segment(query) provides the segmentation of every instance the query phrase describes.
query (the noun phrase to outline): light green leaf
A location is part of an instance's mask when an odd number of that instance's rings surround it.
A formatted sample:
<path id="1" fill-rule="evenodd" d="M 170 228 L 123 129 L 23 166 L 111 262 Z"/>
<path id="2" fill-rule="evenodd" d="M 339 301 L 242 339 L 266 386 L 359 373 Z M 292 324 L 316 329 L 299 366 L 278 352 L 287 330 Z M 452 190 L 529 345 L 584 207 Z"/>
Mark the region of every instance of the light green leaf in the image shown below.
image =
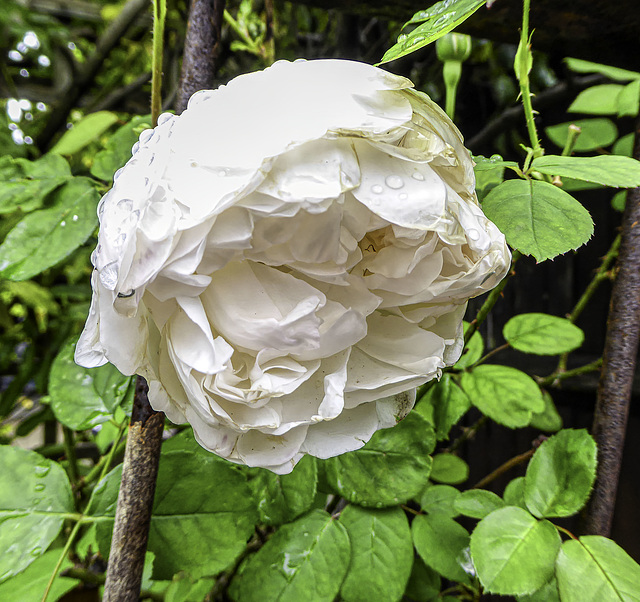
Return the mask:
<path id="1" fill-rule="evenodd" d="M 598 115 L 614 115 L 618 113 L 617 102 L 617 98 L 624 86 L 617 84 L 603 84 L 590 87 L 580 92 L 567 111 L 571 113 L 582 113 Z"/>
<path id="2" fill-rule="evenodd" d="M 0 599 L 9 602 L 41 602 L 49 580 L 60 557 L 63 549 L 52 549 L 31 563 L 23 572 L 0 585 Z M 58 576 L 54 580 L 47 599 L 51 601 L 60 599 L 79 584 L 80 580 Z M 71 561 L 65 558 L 60 567 L 60 572 L 73 566 Z"/>
<path id="3" fill-rule="evenodd" d="M 65 159 L 56 155 L 47 154 L 35 161 L 31 161 L 24 159 L 14 159 L 7 156 L 0 158 L 0 214 L 10 213 L 19 209 L 26 213 L 41 207 L 48 195 L 54 190 L 71 178 L 71 172 Z"/>
<path id="4" fill-rule="evenodd" d="M 465 528 L 449 517 L 440 513 L 426 515 L 420 515 L 415 517 L 412 523 L 412 534 L 415 547 L 422 560 L 429 566 L 447 579 L 464 583 L 470 583 L 469 575 L 464 569 L 472 569 L 467 553 L 469 542 L 469 535 Z"/>
<path id="5" fill-rule="evenodd" d="M 586 502 L 594 482 L 597 460 L 597 449 L 595 441 L 585 429 L 577 430 L 566 429 L 556 434 L 543 443 L 536 451 L 528 466 L 525 478 L 525 501 L 529 510 L 538 517 L 563 517 L 572 515 L 579 511 Z"/>
<path id="6" fill-rule="evenodd" d="M 455 508 L 455 502 L 461 495 L 459 490 L 449 485 L 433 485 L 427 487 L 422 494 L 420 500 L 420 506 L 422 510 L 430 514 L 439 513 L 443 514 L 452 518 L 456 517 L 459 513 Z"/>
<path id="7" fill-rule="evenodd" d="M 471 537 L 471 554 L 481 583 L 488 592 L 504 595 L 528 595 L 539 589 L 553 577 L 555 560 L 561 544 L 560 536 L 554 526 L 546 520 L 538 521 L 526 511 L 517 507 L 510 506 L 492 512 L 478 524 Z"/>
<path id="8" fill-rule="evenodd" d="M 419 401 L 415 411 L 434 424 L 436 431 L 436 436 L 438 440 L 448 439 L 451 428 L 455 425 L 471 406 L 471 402 L 467 396 L 453 380 L 450 374 L 445 373 L 439 382 L 433 385 Z"/>
<path id="9" fill-rule="evenodd" d="M 640 186 L 640 162 L 632 158 L 613 155 L 603 155 L 591 157 L 576 157 L 546 155 L 535 159 L 532 163 L 532 169 L 548 175 L 565 177 L 597 183 L 605 186 L 629 188 Z"/>
<path id="10" fill-rule="evenodd" d="M 545 132 L 552 142 L 563 149 L 568 139 L 568 127 L 573 124 L 581 129 L 581 133 L 576 140 L 574 151 L 579 152 L 591 151 L 606 147 L 610 145 L 616 140 L 618 132 L 616 126 L 611 120 L 604 118 L 592 118 L 572 121 L 559 124 L 545 128 Z"/>
<path id="11" fill-rule="evenodd" d="M 420 492 L 428 480 L 431 467 L 431 454 L 435 445 L 435 435 L 433 429 L 426 419 L 415 412 L 411 413 L 395 427 L 378 431 L 362 449 L 329 459 L 325 463 L 327 481 L 334 490 L 350 501 L 367 507 L 383 507 L 401 504 L 414 497 Z"/>
<path id="12" fill-rule="evenodd" d="M 543 411 L 544 403 L 540 389 L 533 379 L 524 373 L 514 368 L 497 365 L 481 365 L 469 373 L 464 373 L 461 378 L 461 386 L 476 407 L 491 419 L 510 428 L 519 428 L 528 425 L 533 414 Z"/>
<path id="13" fill-rule="evenodd" d="M 624 212 L 626 204 L 627 191 L 620 191 L 614 195 L 611 201 L 611 205 L 613 209 L 620 212 Z"/>
<path id="14" fill-rule="evenodd" d="M 616 155 L 622 155 L 628 157 L 632 157 L 633 153 L 634 137 L 634 133 L 630 133 L 618 139 L 615 143 L 612 148 L 612 153 Z"/>
<path id="15" fill-rule="evenodd" d="M 350 504 L 341 514 L 340 523 L 347 531 L 351 545 L 351 562 L 340 591 L 341 599 L 345 602 L 396 602 L 401 598 L 409 579 L 413 562 L 413 545 L 410 528 L 406 515 L 399 507 L 383 510 L 366 509 Z"/>
<path id="16" fill-rule="evenodd" d="M 527 508 L 524 500 L 524 477 L 517 477 L 510 481 L 505 488 L 503 495 L 503 498 L 506 504 L 512 506 L 517 506 L 525 509 Z"/>
<path id="17" fill-rule="evenodd" d="M 600 536 L 584 536 L 576 540 L 572 539 L 564 542 L 556 562 L 556 572 L 561 602 L 635 602 L 639 601 L 640 583 L 640 567 L 625 551 L 612 541 Z"/>
<path id="18" fill-rule="evenodd" d="M 96 207 L 99 196 L 89 179 L 76 177 L 54 193 L 54 204 L 50 207 L 31 213 L 21 220 L 9 233 L 0 248 L 0 275 L 11 280 L 26 280 L 54 265 L 65 258 L 88 239 L 97 225 Z"/>
<path id="19" fill-rule="evenodd" d="M 106 111 L 99 111 L 85 116 L 81 119 L 69 130 L 65 132 L 51 150 L 51 153 L 63 155 L 71 155 L 77 152 L 95 140 L 103 133 L 118 121 L 118 117 L 113 113 Z"/>
<path id="20" fill-rule="evenodd" d="M 554 185 L 541 181 L 510 180 L 504 182 L 492 190 L 485 199 L 482 206 L 487 217 L 492 220 L 505 235 L 508 243 L 524 254 L 533 256 L 540 262 L 557 256 L 585 244 L 593 235 L 593 223 L 587 210 L 570 195 Z"/>
<path id="21" fill-rule="evenodd" d="M 527 314 L 520 314 L 510 319 L 503 328 L 503 335 L 506 341 L 516 350 L 537 355 L 558 355 L 572 351 L 582 345 L 584 338 L 584 332 L 567 319 L 541 313 L 529 313 Z"/>
<path id="22" fill-rule="evenodd" d="M 531 427 L 548 432 L 554 432 L 559 431 L 562 427 L 563 421 L 557 410 L 550 394 L 543 390 L 542 392 L 545 405 L 544 410 L 540 413 L 533 414 L 530 424 Z"/>
<path id="23" fill-rule="evenodd" d="M 422 48 L 438 39 L 454 29 L 466 20 L 488 0 L 442 0 L 429 7 L 428 9 L 417 12 L 404 26 L 419 23 L 423 23 L 408 34 L 401 34 L 398 38 L 398 42 L 385 53 L 380 63 L 381 64 L 403 57 Z"/>
<path id="24" fill-rule="evenodd" d="M 290 474 L 278 475 L 266 469 L 256 469 L 256 477 L 251 482 L 251 486 L 258 504 L 258 509 L 261 523 L 267 525 L 279 525 L 293 520 L 311 508 L 315 498 L 317 482 L 317 464 L 315 458 L 307 455 L 298 463 Z"/>
<path id="25" fill-rule="evenodd" d="M 478 519 L 482 519 L 492 512 L 505 506 L 505 502 L 498 496 L 492 492 L 480 489 L 463 491 L 458 498 L 454 501 L 454 506 L 457 512 L 466 516 Z"/>
<path id="26" fill-rule="evenodd" d="M 131 385 L 131 377 L 122 375 L 113 365 L 109 364 L 93 369 L 82 368 L 74 362 L 75 339 L 66 342 L 52 364 L 49 385 L 49 391 L 51 398 L 51 407 L 58 421 L 74 430 L 86 430 L 111 419 L 116 408 L 124 399 Z"/>
<path id="27" fill-rule="evenodd" d="M 582 73 L 596 73 L 601 74 L 611 79 L 619 81 L 628 81 L 636 79 L 640 79 L 640 73 L 619 68 L 600 64 L 576 58 L 565 58 L 564 60 L 568 67 L 575 72 Z"/>
<path id="28" fill-rule="evenodd" d="M 0 475 L 0 583 L 19 573 L 41 556 L 62 529 L 65 514 L 75 512 L 70 485 L 66 474 L 60 465 L 45 458 L 34 452 L 10 446 L 0 446 L 0 464 L 2 468 Z"/>
<path id="29" fill-rule="evenodd" d="M 616 99 L 617 103 L 617 113 L 619 117 L 630 116 L 634 117 L 637 116 L 640 108 L 640 79 L 625 86 Z"/>
<path id="30" fill-rule="evenodd" d="M 461 458 L 453 454 L 447 453 L 442 453 L 433 456 L 433 462 L 430 477 L 431 480 L 448 484 L 458 484 L 467 480 L 469 475 L 469 468 L 466 462 Z"/>
<path id="31" fill-rule="evenodd" d="M 161 454 L 161 458 L 152 514 L 148 548 L 155 554 L 153 579 L 169 579 L 178 571 L 185 570 L 194 578 L 206 575 L 214 575 L 228 567 L 243 551 L 257 521 L 257 511 L 245 475 L 233 465 L 213 455 L 175 451 Z M 87 511 L 89 515 L 99 519 L 96 534 L 102 555 L 107 558 L 122 469 L 120 465 L 96 486 Z M 207 483 L 215 484 L 215 494 L 207 487 Z"/>
<path id="32" fill-rule="evenodd" d="M 350 563 L 350 542 L 345 528 L 328 514 L 319 510 L 315 510 L 292 523 L 282 526 L 257 553 L 250 557 L 233 580 L 230 592 L 235 602 L 262 602 L 269 600 L 284 602 L 299 602 L 307 599 L 316 602 L 332 602 L 338 593 Z"/>
<path id="33" fill-rule="evenodd" d="M 530 595 L 518 596 L 517 599 L 518 602 L 561 602 L 559 595 L 557 579 L 553 578 L 550 582 L 547 583 L 538 590 Z"/>
<path id="34" fill-rule="evenodd" d="M 215 585 L 215 579 L 211 578 L 204 578 L 195 580 L 186 573 L 177 573 L 173 578 L 169 586 L 164 593 L 164 602 L 201 602 L 207 598 L 207 594 L 209 594 Z"/>
<path id="35" fill-rule="evenodd" d="M 441 602 L 439 595 L 441 588 L 441 579 L 438 573 L 426 565 L 419 556 L 414 559 L 411 576 L 404 595 L 410 600 L 416 602 Z"/>

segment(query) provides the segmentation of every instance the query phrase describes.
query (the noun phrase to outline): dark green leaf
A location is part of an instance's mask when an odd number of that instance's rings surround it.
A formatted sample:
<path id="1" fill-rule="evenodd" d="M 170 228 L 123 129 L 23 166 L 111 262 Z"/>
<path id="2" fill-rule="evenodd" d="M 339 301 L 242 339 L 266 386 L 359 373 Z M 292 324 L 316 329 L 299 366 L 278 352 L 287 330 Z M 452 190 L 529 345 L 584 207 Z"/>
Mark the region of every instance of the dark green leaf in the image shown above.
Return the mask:
<path id="1" fill-rule="evenodd" d="M 325 463 L 327 480 L 333 489 L 351 502 L 370 507 L 382 507 L 396 505 L 415 497 L 422 489 L 428 480 L 431 467 L 431 459 L 429 455 L 435 446 L 435 435 L 430 424 L 419 414 L 412 412 L 395 427 L 378 431 L 362 449 L 329 459 Z"/>
<path id="2" fill-rule="evenodd" d="M 628 81 L 636 79 L 640 79 L 640 73 L 619 68 L 600 64 L 576 58 L 565 58 L 564 60 L 570 69 L 579 73 L 597 73 L 605 76 L 611 79 L 619 81 Z"/>
<path id="3" fill-rule="evenodd" d="M 590 87 L 580 92 L 576 98 L 567 110 L 571 113 L 582 113 L 598 115 L 613 115 L 617 114 L 617 98 L 624 87 L 618 84 L 603 84 Z"/>
<path id="4" fill-rule="evenodd" d="M 419 555 L 425 563 L 447 579 L 464 583 L 470 583 L 468 571 L 473 570 L 468 555 L 469 535 L 465 528 L 452 519 L 440 513 L 427 515 L 420 515 L 415 517 L 412 523 L 412 533 L 414 544 Z"/>
<path id="5" fill-rule="evenodd" d="M 75 512 L 70 485 L 66 474 L 60 465 L 44 458 L 37 453 L 10 446 L 0 446 L 0 464 L 2 468 L 0 475 L 0 583 L 19 573 L 41 556 L 46 549 L 57 536 L 63 525 L 65 514 Z"/>
<path id="6" fill-rule="evenodd" d="M 447 453 L 443 453 L 433 456 L 433 462 L 430 476 L 431 480 L 448 484 L 458 484 L 467 480 L 469 475 L 469 468 L 466 462 L 461 458 L 453 454 Z"/>
<path id="7" fill-rule="evenodd" d="M 437 440 L 448 439 L 451 427 L 458 422 L 471 406 L 471 402 L 467 396 L 453 380 L 450 374 L 445 373 L 440 381 L 431 387 L 428 391 L 419 401 L 416 407 L 416 412 L 420 414 L 435 426 Z"/>
<path id="8" fill-rule="evenodd" d="M 563 425 L 563 421 L 556 408 L 551 396 L 548 392 L 544 391 L 542 392 L 545 405 L 544 410 L 540 413 L 533 414 L 530 424 L 533 428 L 548 432 L 555 432 L 560 430 Z"/>
<path id="9" fill-rule="evenodd" d="M 567 319 L 541 313 L 529 313 L 527 314 L 520 314 L 510 319 L 503 328 L 503 335 L 506 341 L 516 350 L 539 355 L 557 355 L 575 350 L 583 344 L 584 334 L 582 330 Z"/>
<path id="10" fill-rule="evenodd" d="M 498 496 L 492 492 L 480 489 L 463 491 L 455 501 L 454 506 L 457 512 L 466 516 L 478 519 L 482 519 L 492 512 L 505 506 L 505 502 Z"/>
<path id="11" fill-rule="evenodd" d="M 503 495 L 503 498 L 506 504 L 512 506 L 516 506 L 527 509 L 524 498 L 524 477 L 517 477 L 510 481 L 505 488 Z"/>
<path id="12" fill-rule="evenodd" d="M 568 127 L 573 124 L 581 129 L 581 134 L 577 137 L 574 150 L 578 152 L 582 152 L 591 151 L 606 147 L 613 143 L 617 137 L 618 132 L 616 126 L 611 120 L 604 118 L 592 118 L 563 123 L 545 128 L 545 132 L 552 142 L 563 149 L 568 139 Z"/>
<path id="13" fill-rule="evenodd" d="M 409 524 L 406 515 L 399 507 L 383 510 L 366 509 L 350 504 L 341 514 L 340 522 L 347 531 L 351 544 L 351 562 L 340 591 L 341 599 L 347 602 L 395 602 L 401 599 L 409 578 L 413 562 L 413 546 Z"/>
<path id="14" fill-rule="evenodd" d="M 620 212 L 624 212 L 626 204 L 627 191 L 620 191 L 614 195 L 611 201 L 611 205 L 613 209 Z"/>
<path id="15" fill-rule="evenodd" d="M 556 572 L 561 602 L 637 602 L 640 589 L 640 567 L 625 551 L 612 541 L 600 536 L 584 536 L 577 540 L 572 539 L 564 542 L 556 562 Z"/>
<path id="16" fill-rule="evenodd" d="M 598 183 L 604 186 L 630 188 L 640 186 L 640 162 L 632 158 L 615 155 L 603 155 L 591 157 L 578 157 L 546 155 L 535 159 L 532 163 L 532 169 L 548 175 L 566 177 Z"/>
<path id="17" fill-rule="evenodd" d="M 283 526 L 275 534 L 257 553 L 249 558 L 232 582 L 231 595 L 238 602 L 262 602 L 269 600 L 284 602 L 299 602 L 305 600 L 317 602 L 332 602 L 337 595 L 350 563 L 350 542 L 345 528 L 324 511 L 315 510 L 291 523 Z"/>
<path id="18" fill-rule="evenodd" d="M 528 425 L 533 414 L 544 411 L 544 403 L 540 389 L 533 379 L 524 373 L 514 368 L 497 365 L 481 365 L 469 373 L 463 373 L 461 380 L 462 387 L 473 403 L 477 407 L 486 415 L 495 421 L 511 428 L 518 428 Z"/>
<path id="19" fill-rule="evenodd" d="M 593 234 L 593 223 L 589 214 L 583 206 L 570 195 L 554 185 L 541 181 L 510 180 L 504 182 L 495 188 L 488 194 L 483 203 L 483 209 L 488 218 L 492 220 L 505 235 L 508 243 L 524 254 L 533 256 L 540 262 L 577 248 L 587 242 Z"/>
<path id="20" fill-rule="evenodd" d="M 131 377 L 122 375 L 115 367 L 109 364 L 93 369 L 82 368 L 74 362 L 75 339 L 65 344 L 53 362 L 50 375 L 49 388 L 51 399 L 50 405 L 57 419 L 63 424 L 74 430 L 86 430 L 111 419 L 116 407 L 123 401 L 131 383 Z"/>
<path id="21" fill-rule="evenodd" d="M 459 513 L 455 507 L 455 502 L 461 495 L 459 490 L 449 485 L 433 485 L 427 487 L 422 494 L 420 500 L 420 505 L 422 510 L 430 514 L 441 513 L 452 518 L 456 517 Z"/>
<path id="22" fill-rule="evenodd" d="M 118 117 L 113 113 L 106 111 L 98 111 L 98 112 L 87 115 L 74 124 L 73 128 L 65 132 L 51 150 L 51 153 L 56 153 L 62 155 L 71 155 L 77 152 L 95 140 L 104 132 L 118 121 Z"/>
<path id="23" fill-rule="evenodd" d="M 572 515 L 579 511 L 586 502 L 594 482 L 597 459 L 597 448 L 594 440 L 585 429 L 575 430 L 568 429 L 559 432 L 543 443 L 536 451 L 528 466 L 525 481 L 525 501 L 529 510 L 538 517 L 563 517 Z"/>
<path id="24" fill-rule="evenodd" d="M 417 557 L 414 559 L 412 571 L 405 593 L 406 597 L 413 602 L 441 602 L 439 595 L 441 588 L 441 579 L 438 573 L 423 563 L 421 558 Z"/>
<path id="25" fill-rule="evenodd" d="M 388 62 L 407 55 L 433 42 L 454 29 L 467 19 L 482 6 L 486 3 L 487 0 L 441 0 L 427 9 L 417 12 L 407 24 L 423 23 L 408 34 L 401 34 L 398 38 L 398 42 L 384 54 L 380 64 Z"/>
<path id="26" fill-rule="evenodd" d="M 2 276 L 11 280 L 26 280 L 61 261 L 87 240 L 97 225 L 96 207 L 99 196 L 90 179 L 77 177 L 54 193 L 54 204 L 50 207 L 31 213 L 21 220 L 9 233 L 0 248 L 0 272 Z"/>
<path id="27" fill-rule="evenodd" d="M 555 527 L 547 521 L 538 521 L 526 511 L 517 507 L 510 506 L 495 511 L 487 516 L 478 524 L 471 537 L 471 554 L 481 583 L 488 592 L 504 595 L 521 595 L 530 594 L 539 589 L 553 577 L 555 560 L 562 541 Z"/>

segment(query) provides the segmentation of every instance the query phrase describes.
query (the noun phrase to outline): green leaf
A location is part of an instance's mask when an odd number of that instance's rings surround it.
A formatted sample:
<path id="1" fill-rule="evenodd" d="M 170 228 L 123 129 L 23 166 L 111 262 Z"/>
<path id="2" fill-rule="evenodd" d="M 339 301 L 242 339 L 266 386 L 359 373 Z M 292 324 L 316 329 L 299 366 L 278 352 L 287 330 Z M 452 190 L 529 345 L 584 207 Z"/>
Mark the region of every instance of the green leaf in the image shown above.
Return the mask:
<path id="1" fill-rule="evenodd" d="M 74 178 L 54 193 L 54 204 L 50 207 L 31 213 L 22 219 L 9 233 L 0 248 L 0 275 L 11 280 L 26 280 L 54 265 L 65 258 L 88 239 L 97 225 L 96 207 L 99 196 L 89 178 Z"/>
<path id="2" fill-rule="evenodd" d="M 426 487 L 420 499 L 420 505 L 422 510 L 430 514 L 439 513 L 443 514 L 452 518 L 456 517 L 459 513 L 455 507 L 455 502 L 461 495 L 459 490 L 449 485 L 434 485 Z"/>
<path id="3" fill-rule="evenodd" d="M 547 583 L 538 590 L 530 595 L 520 596 L 516 597 L 518 602 L 561 602 L 559 595 L 557 579 L 553 578 L 550 582 Z"/>
<path id="4" fill-rule="evenodd" d="M 233 580 L 230 592 L 235 602 L 262 602 L 269 600 L 284 602 L 298 602 L 311 599 L 315 602 L 332 602 L 338 593 L 348 568 L 350 560 L 350 544 L 346 529 L 326 512 L 315 510 L 308 514 L 280 528 L 257 553 L 250 557 Z"/>
<path id="5" fill-rule="evenodd" d="M 465 528 L 452 519 L 440 513 L 426 515 L 420 515 L 415 517 L 412 523 L 412 534 L 415 547 L 422 560 L 429 566 L 447 579 L 464 583 L 470 583 L 469 575 L 464 568 L 471 569 L 471 564 L 468 557 L 467 550 L 469 543 L 469 535 Z"/>
<path id="6" fill-rule="evenodd" d="M 98 138 L 104 132 L 118 121 L 118 117 L 113 113 L 106 111 L 99 111 L 85 116 L 76 123 L 70 130 L 66 131 L 54 146 L 50 152 L 62 155 L 71 155 L 77 152 Z"/>
<path id="7" fill-rule="evenodd" d="M 640 567 L 625 551 L 612 541 L 600 536 L 584 536 L 576 540 L 572 539 L 564 542 L 556 560 L 556 572 L 561 602 L 637 602 L 640 589 Z"/>
<path id="8" fill-rule="evenodd" d="M 109 364 L 93 369 L 82 368 L 75 363 L 73 357 L 76 343 L 75 338 L 65 344 L 54 360 L 50 373 L 49 390 L 51 398 L 51 407 L 58 421 L 72 429 L 79 431 L 89 429 L 111 419 L 115 410 L 123 401 L 131 384 L 131 377 L 122 375 L 113 365 Z"/>
<path id="9" fill-rule="evenodd" d="M 347 574 L 340 590 L 341 599 L 347 602 L 396 602 L 401 598 L 409 579 L 413 562 L 413 545 L 410 528 L 406 515 L 399 507 L 382 510 L 365 509 L 350 504 L 341 514 L 340 523 L 347 531 L 351 545 L 351 560 Z"/>
<path id="10" fill-rule="evenodd" d="M 290 474 L 282 475 L 277 475 L 266 469 L 256 469 L 257 475 L 251 482 L 252 489 L 258 504 L 258 509 L 261 523 L 267 525 L 279 525 L 293 520 L 311 508 L 315 498 L 318 477 L 317 472 L 317 464 L 315 458 L 307 455 L 298 463 Z"/>
<path id="11" fill-rule="evenodd" d="M 576 157 L 546 155 L 533 160 L 532 169 L 548 175 L 565 177 L 597 183 L 605 186 L 629 188 L 640 186 L 640 162 L 632 158 L 613 155 L 603 155 L 592 157 Z"/>
<path id="12" fill-rule="evenodd" d="M 506 504 L 510 506 L 517 506 L 525 509 L 527 508 L 524 500 L 524 485 L 525 487 L 524 477 L 517 477 L 510 481 L 505 488 L 503 495 L 503 498 Z"/>
<path id="13" fill-rule="evenodd" d="M 564 517 L 572 515 L 579 511 L 586 502 L 594 482 L 597 462 L 597 447 L 595 441 L 587 431 L 566 429 L 556 434 L 543 443 L 536 451 L 528 466 L 525 479 L 525 501 L 529 510 L 538 517 Z"/>
<path id="14" fill-rule="evenodd" d="M 431 454 L 435 445 L 435 435 L 431 426 L 424 417 L 412 412 L 395 427 L 378 431 L 362 449 L 329 459 L 325 462 L 327 481 L 334 490 L 351 502 L 370 507 L 385 507 L 404 503 L 418 494 L 427 482 L 431 467 Z"/>
<path id="15" fill-rule="evenodd" d="M 153 506 L 148 549 L 155 554 L 153 579 L 170 579 L 177 571 L 185 570 L 194 578 L 206 575 L 214 575 L 228 567 L 243 551 L 257 521 L 255 503 L 244 474 L 232 465 L 211 454 L 206 455 L 175 451 L 162 454 Z M 102 555 L 107 558 L 122 469 L 120 465 L 96 486 L 86 513 L 99 519 L 96 533 Z"/>
<path id="16" fill-rule="evenodd" d="M 164 602 L 200 602 L 206 598 L 215 585 L 215 579 L 210 578 L 206 578 L 195 580 L 185 573 L 177 573 L 164 593 Z"/>
<path id="17" fill-rule="evenodd" d="M 414 561 L 411 575 L 404 595 L 410 600 L 414 602 L 441 602 L 439 595 L 441 588 L 441 579 L 438 573 L 423 563 L 422 558 L 416 557 Z"/>
<path id="18" fill-rule="evenodd" d="M 615 143 L 612 148 L 612 153 L 616 155 L 622 155 L 628 157 L 632 157 L 633 153 L 634 137 L 634 133 L 630 133 L 618 139 Z"/>
<path id="19" fill-rule="evenodd" d="M 620 191 L 613 197 L 611 201 L 611 205 L 613 209 L 620 212 L 624 212 L 626 204 L 627 191 Z"/>
<path id="20" fill-rule="evenodd" d="M 548 432 L 554 432 L 559 431 L 562 427 L 563 421 L 557 410 L 550 394 L 543 390 L 542 393 L 545 406 L 544 410 L 542 412 L 533 414 L 530 424 L 531 427 Z"/>
<path id="21" fill-rule="evenodd" d="M 561 545 L 561 539 L 555 527 L 546 520 L 538 521 L 523 509 L 511 506 L 494 511 L 483 519 L 476 527 L 471 537 L 470 547 L 474 565 L 481 583 L 488 592 L 504 595 L 521 595 L 530 594 L 539 589 L 553 577 L 555 560 Z"/>
<path id="22" fill-rule="evenodd" d="M 617 114 L 617 98 L 624 86 L 617 84 L 603 84 L 590 87 L 580 92 L 567 111 L 571 113 L 584 113 L 598 115 L 613 115 Z"/>
<path id="23" fill-rule="evenodd" d="M 619 117 L 630 116 L 634 117 L 637 116 L 640 109 L 640 79 L 626 85 L 617 97 L 617 113 Z"/>
<path id="24" fill-rule="evenodd" d="M 50 193 L 71 178 L 71 172 L 65 159 L 59 156 L 48 154 L 35 161 L 5 157 L 0 158 L 0 214 L 10 213 L 19 209 L 26 213 L 41 207 Z"/>
<path id="25" fill-rule="evenodd" d="M 576 58 L 565 58 L 564 60 L 568 67 L 575 72 L 582 73 L 596 73 L 601 74 L 611 79 L 619 81 L 628 81 L 636 79 L 640 79 L 640 73 L 619 68 L 600 64 Z"/>
<path id="26" fill-rule="evenodd" d="M 497 365 L 481 365 L 469 373 L 464 373 L 461 378 L 462 387 L 473 403 L 484 414 L 496 422 L 512 428 L 520 428 L 528 425 L 533 414 L 544 411 L 544 403 L 540 389 L 533 379 L 524 373 L 514 368 Z"/>
<path id="27" fill-rule="evenodd" d="M 529 313 L 527 314 L 520 314 L 510 319 L 503 328 L 503 335 L 506 341 L 516 350 L 537 355 L 558 355 L 572 351 L 582 345 L 584 338 L 584 332 L 567 319 L 541 313 Z"/>
<path id="28" fill-rule="evenodd" d="M 510 180 L 504 182 L 492 190 L 485 199 L 482 206 L 487 217 L 494 222 L 505 235 L 508 243 L 524 254 L 533 256 L 540 262 L 575 249 L 588 241 L 593 233 L 593 223 L 589 214 L 579 202 L 558 187 L 542 181 Z"/>
<path id="29" fill-rule="evenodd" d="M 18 602 L 40 602 L 46 589 L 48 582 L 61 555 L 63 549 L 52 549 L 30 564 L 23 572 L 0 585 L 0 600 Z M 51 601 L 60 599 L 79 584 L 80 580 L 58 576 L 54 580 L 47 599 Z M 59 571 L 63 571 L 74 566 L 71 561 L 65 557 Z"/>
<path id="30" fill-rule="evenodd" d="M 471 402 L 467 396 L 453 380 L 450 374 L 445 373 L 439 382 L 432 386 L 419 401 L 415 411 L 434 424 L 438 440 L 448 439 L 451 428 L 455 425 L 471 406 Z"/>
<path id="31" fill-rule="evenodd" d="M 477 330 L 466 345 L 460 358 L 453 367 L 456 369 L 463 370 L 469 367 L 481 358 L 484 351 L 484 342 L 480 334 Z M 463 321 L 464 333 L 466 333 L 470 323 Z"/>
<path id="32" fill-rule="evenodd" d="M 96 177 L 105 181 L 111 181 L 115 172 L 120 168 L 131 158 L 131 149 L 138 139 L 141 131 L 152 126 L 150 116 L 135 116 L 128 123 L 121 127 L 110 137 L 105 146 L 105 149 L 96 154 L 91 167 L 91 174 Z"/>
<path id="33" fill-rule="evenodd" d="M 401 34 L 398 38 L 398 42 L 385 53 L 379 65 L 407 55 L 433 42 L 459 26 L 481 7 L 485 4 L 487 0 L 442 0 L 429 7 L 428 9 L 417 12 L 405 25 L 423 23 L 408 34 Z"/>
<path id="34" fill-rule="evenodd" d="M 505 161 L 499 154 L 495 154 L 488 158 L 480 155 L 473 155 L 473 161 L 475 162 L 474 171 L 476 173 L 485 171 L 508 168 L 519 169 L 518 163 L 513 161 Z"/>
<path id="35" fill-rule="evenodd" d="M 559 124 L 545 128 L 545 132 L 552 142 L 563 149 L 568 139 L 568 129 L 569 125 L 574 125 L 580 128 L 581 132 L 577 139 L 574 147 L 574 151 L 579 152 L 591 151 L 607 147 L 616 140 L 618 132 L 616 126 L 611 120 L 604 118 L 594 118 L 571 121 Z"/>
<path id="36" fill-rule="evenodd" d="M 431 480 L 448 484 L 458 484 L 467 480 L 469 475 L 469 468 L 466 462 L 461 458 L 453 454 L 447 453 L 443 453 L 433 456 L 433 462 L 430 477 Z"/>
<path id="37" fill-rule="evenodd" d="M 45 458 L 34 452 L 10 446 L 0 446 L 0 464 L 2 468 L 0 475 L 0 583 L 21 572 L 41 555 L 57 536 L 63 525 L 65 513 L 74 513 L 74 507 L 70 484 L 66 474 L 60 465 Z"/>
<path id="38" fill-rule="evenodd" d="M 454 501 L 455 510 L 459 513 L 480 520 L 492 512 L 505 506 L 505 502 L 498 496 L 492 492 L 480 489 L 463 491 L 458 498 Z"/>

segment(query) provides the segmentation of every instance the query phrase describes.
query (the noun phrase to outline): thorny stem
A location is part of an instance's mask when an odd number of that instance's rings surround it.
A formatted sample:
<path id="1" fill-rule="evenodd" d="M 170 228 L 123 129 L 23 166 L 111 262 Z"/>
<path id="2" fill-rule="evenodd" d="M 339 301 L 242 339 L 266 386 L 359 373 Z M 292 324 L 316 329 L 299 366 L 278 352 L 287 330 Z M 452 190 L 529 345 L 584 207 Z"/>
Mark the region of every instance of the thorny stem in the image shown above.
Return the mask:
<path id="1" fill-rule="evenodd" d="M 471 489 L 477 489 L 484 488 L 489 484 L 511 469 L 528 461 L 532 457 L 535 452 L 535 447 L 510 459 L 475 484 Z"/>
<path id="2" fill-rule="evenodd" d="M 473 438 L 480 428 L 484 426 L 489 420 L 488 416 L 483 416 L 474 423 L 474 424 L 469 427 L 465 428 L 463 432 L 448 448 L 448 452 L 452 453 L 456 451 L 468 440 Z"/>

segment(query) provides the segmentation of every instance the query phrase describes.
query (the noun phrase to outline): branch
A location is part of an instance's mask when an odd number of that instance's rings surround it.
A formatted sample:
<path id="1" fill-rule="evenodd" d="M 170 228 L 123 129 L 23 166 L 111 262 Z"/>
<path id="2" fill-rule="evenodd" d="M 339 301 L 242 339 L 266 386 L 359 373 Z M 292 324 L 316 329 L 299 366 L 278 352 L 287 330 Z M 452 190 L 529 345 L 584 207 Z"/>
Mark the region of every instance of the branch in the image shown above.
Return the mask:
<path id="1" fill-rule="evenodd" d="M 598 388 L 596 407 L 592 432 L 598 445 L 599 459 L 596 482 L 585 520 L 585 533 L 608 536 L 611 530 L 621 462 L 640 332 L 640 187 L 629 191 L 622 222 L 622 235 L 618 259 L 618 272 L 613 288 L 607 328 L 602 372 Z M 640 160 L 640 118 L 636 124 L 634 157 Z"/>

